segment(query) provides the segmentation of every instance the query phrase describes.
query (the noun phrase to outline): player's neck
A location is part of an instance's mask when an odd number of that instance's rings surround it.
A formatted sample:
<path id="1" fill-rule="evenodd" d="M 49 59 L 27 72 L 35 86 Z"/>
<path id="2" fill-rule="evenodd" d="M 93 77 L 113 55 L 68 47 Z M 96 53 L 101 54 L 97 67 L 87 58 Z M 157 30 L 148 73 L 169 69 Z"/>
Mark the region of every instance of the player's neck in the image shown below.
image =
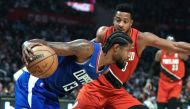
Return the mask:
<path id="1" fill-rule="evenodd" d="M 110 54 L 106 54 L 102 52 L 100 55 L 99 64 L 98 66 L 99 68 L 105 65 L 112 64 L 113 62 L 111 58 L 113 58 L 108 55 Z"/>

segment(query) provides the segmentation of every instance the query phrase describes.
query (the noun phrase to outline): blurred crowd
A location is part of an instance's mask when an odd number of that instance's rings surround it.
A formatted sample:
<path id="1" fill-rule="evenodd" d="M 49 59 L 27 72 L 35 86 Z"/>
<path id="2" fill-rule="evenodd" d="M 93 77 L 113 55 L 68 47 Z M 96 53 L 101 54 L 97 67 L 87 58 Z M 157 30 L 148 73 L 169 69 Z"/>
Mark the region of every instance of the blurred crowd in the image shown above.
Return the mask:
<path id="1" fill-rule="evenodd" d="M 5 95 L 9 94 L 12 95 L 15 93 L 11 90 L 15 88 L 12 88 L 14 84 L 10 84 L 14 82 L 13 78 L 13 74 L 21 68 L 23 67 L 23 65 L 21 57 L 22 51 L 21 52 L 22 43 L 27 40 L 35 38 L 40 38 L 45 40 L 54 41 L 69 41 L 75 39 L 81 38 L 92 39 L 95 32 L 94 27 L 93 29 L 93 24 L 84 25 L 80 24 L 76 25 L 70 25 L 62 23 L 50 21 L 46 22 L 41 21 L 34 17 L 29 17 L 25 19 L 21 19 L 11 20 L 7 17 L 10 10 L 19 8 L 38 11 L 53 11 L 47 6 L 52 5 L 54 5 L 50 3 L 54 1 L 44 0 L 12 0 L 8 1 L 0 1 L 0 12 L 4 12 L 4 16 L 0 16 L 0 95 Z M 39 4 L 35 6 L 37 7 L 33 7 L 31 8 L 30 6 L 35 4 Z M 44 9 L 46 10 L 41 10 Z"/>
<path id="2" fill-rule="evenodd" d="M 89 19 L 93 17 L 94 13 L 85 13 L 74 11 L 68 7 L 67 8 L 62 0 L 10 0 L 6 1 L 0 1 L 0 13 L 1 11 L 0 20 L 0 96 L 9 95 L 14 96 L 14 85 L 13 74 L 24 66 L 21 59 L 21 46 L 24 41 L 34 38 L 39 38 L 52 41 L 68 41 L 79 38 L 92 39 L 94 36 L 97 28 L 93 23 L 85 24 L 70 25 L 68 24 L 50 21 L 46 22 L 42 22 L 33 18 L 29 17 L 25 19 L 10 20 L 7 16 L 10 11 L 16 9 L 21 9 L 40 12 L 44 12 L 65 13 L 77 16 L 83 16 L 90 15 Z M 190 13 L 189 3 L 180 3 L 179 7 L 176 9 L 176 4 L 180 1 L 171 2 L 172 0 L 165 1 L 163 0 L 150 0 L 142 2 L 146 0 L 142 0 L 140 1 L 136 1 L 134 7 L 136 13 L 134 18 L 138 21 L 134 24 L 136 28 L 141 28 L 142 31 L 149 31 L 159 35 L 164 38 L 168 32 L 180 37 L 175 38 L 178 40 L 183 40 L 190 41 L 189 35 L 189 31 L 184 31 L 190 29 L 189 23 L 190 16 L 187 14 Z M 153 48 L 148 48 L 144 52 L 138 67 L 134 74 L 129 81 L 126 86 L 126 90 L 128 90 L 136 97 L 140 99 L 138 100 L 144 101 L 148 100 L 154 103 L 157 89 L 157 85 L 159 76 L 159 68 L 150 68 L 151 65 L 154 59 L 154 55 L 157 49 Z M 183 90 L 181 96 L 181 101 L 185 103 L 190 103 L 190 84 L 189 69 L 187 66 L 186 70 L 187 74 L 184 79 L 184 85 Z M 152 91 L 147 91 L 143 89 L 147 79 L 150 71 L 155 72 L 152 81 L 154 86 Z M 105 8 L 115 7 L 115 5 L 119 3 L 123 3 L 123 0 L 114 0 L 108 4 L 106 0 L 102 0 L 98 2 L 97 1 L 96 5 L 105 5 Z M 78 89 L 72 93 L 64 98 L 68 99 L 73 99 L 76 97 Z M 78 0 L 84 2 L 90 2 L 93 0 Z M 186 62 L 186 66 L 190 65 L 190 62 Z M 154 6 L 156 3 L 157 7 Z M 184 2 L 183 0 L 180 2 Z M 169 17 L 162 17 L 167 16 Z"/>

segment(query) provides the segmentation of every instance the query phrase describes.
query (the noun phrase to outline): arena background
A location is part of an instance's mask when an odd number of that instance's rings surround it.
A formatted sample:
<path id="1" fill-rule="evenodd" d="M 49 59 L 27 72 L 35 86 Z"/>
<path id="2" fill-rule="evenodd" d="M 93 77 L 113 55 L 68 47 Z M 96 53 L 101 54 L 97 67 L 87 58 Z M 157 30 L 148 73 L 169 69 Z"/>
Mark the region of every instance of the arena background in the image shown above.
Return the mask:
<path id="1" fill-rule="evenodd" d="M 190 1 L 186 0 L 116 0 L 0 0 L 0 100 L 0 109 L 11 109 L 14 105 L 14 83 L 13 74 L 23 66 L 21 59 L 21 44 L 26 40 L 34 38 L 42 38 L 51 41 L 67 41 L 80 38 L 91 39 L 95 37 L 95 34 L 98 27 L 104 25 L 112 25 L 113 16 L 115 6 L 120 3 L 127 3 L 132 6 L 135 12 L 134 20 L 134 27 L 142 31 L 147 31 L 152 32 L 163 38 L 164 38 L 169 34 L 175 36 L 176 40 L 190 42 L 190 5 Z M 154 67 L 150 67 L 153 61 L 155 53 L 158 49 L 150 47 L 144 51 L 138 67 L 126 87 L 133 95 L 146 104 L 153 107 L 150 109 L 156 109 L 156 101 L 155 95 L 156 95 L 159 70 L 159 65 Z M 187 105 L 190 105 L 190 89 L 187 84 L 190 80 L 190 62 L 189 59 L 186 63 L 186 74 L 184 80 L 183 90 L 181 94 L 179 106 L 184 109 L 189 109 Z M 78 89 L 72 93 L 60 99 L 62 108 L 65 109 L 70 108 L 72 103 L 76 96 Z M 143 87 L 148 76 L 147 76 L 150 72 L 154 72 L 154 76 L 153 80 L 154 86 L 152 91 L 150 92 L 143 90 Z"/>

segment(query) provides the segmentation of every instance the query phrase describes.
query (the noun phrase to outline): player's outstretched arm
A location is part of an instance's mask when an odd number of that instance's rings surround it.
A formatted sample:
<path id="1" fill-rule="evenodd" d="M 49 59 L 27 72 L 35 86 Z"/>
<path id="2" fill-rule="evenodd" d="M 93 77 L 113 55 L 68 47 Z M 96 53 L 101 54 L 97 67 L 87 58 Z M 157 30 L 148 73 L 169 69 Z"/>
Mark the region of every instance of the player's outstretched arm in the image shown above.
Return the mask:
<path id="1" fill-rule="evenodd" d="M 140 33 L 139 38 L 138 36 L 139 45 L 140 47 L 151 46 L 166 50 L 167 50 L 180 53 L 190 54 L 190 43 L 183 42 L 179 42 L 171 41 L 161 38 L 160 38 L 154 34 L 149 32 L 143 32 L 145 33 Z"/>
<path id="2" fill-rule="evenodd" d="M 158 50 L 155 55 L 155 59 L 154 60 L 156 61 L 153 61 L 150 68 L 148 72 L 149 76 L 148 74 L 148 79 L 146 81 L 145 88 L 144 86 L 145 92 L 147 90 L 148 91 L 152 90 L 153 86 L 152 81 L 151 83 L 154 73 L 154 71 L 152 70 L 155 66 L 157 63 L 157 62 L 161 62 L 160 61 L 161 50 Z"/>
<path id="3" fill-rule="evenodd" d="M 158 50 L 155 55 L 155 59 L 153 59 L 157 62 L 160 62 L 161 50 Z"/>
<path id="4" fill-rule="evenodd" d="M 47 46 L 48 46 L 54 49 L 58 55 L 65 56 L 76 56 L 78 58 L 82 59 L 86 59 L 90 57 L 92 55 L 93 51 L 93 44 L 89 41 L 83 39 L 79 39 L 77 40 L 76 40 L 68 42 L 47 42 Z"/>
<path id="5" fill-rule="evenodd" d="M 78 60 L 83 61 L 87 59 L 92 55 L 93 51 L 94 47 L 93 49 L 93 44 L 90 42 L 86 40 L 82 39 L 80 39 L 68 42 L 54 42 L 46 41 L 39 39 L 32 39 L 34 40 L 26 41 L 25 42 L 24 41 L 22 50 L 23 56 L 23 61 L 26 63 L 31 60 L 32 60 L 33 55 L 32 50 L 33 47 L 36 46 L 45 45 L 50 47 L 54 49 L 57 54 L 57 55 L 62 56 L 76 56 Z"/>
<path id="6" fill-rule="evenodd" d="M 187 61 L 189 58 L 190 57 L 186 54 L 181 53 L 180 56 L 181 59 L 185 61 Z"/>

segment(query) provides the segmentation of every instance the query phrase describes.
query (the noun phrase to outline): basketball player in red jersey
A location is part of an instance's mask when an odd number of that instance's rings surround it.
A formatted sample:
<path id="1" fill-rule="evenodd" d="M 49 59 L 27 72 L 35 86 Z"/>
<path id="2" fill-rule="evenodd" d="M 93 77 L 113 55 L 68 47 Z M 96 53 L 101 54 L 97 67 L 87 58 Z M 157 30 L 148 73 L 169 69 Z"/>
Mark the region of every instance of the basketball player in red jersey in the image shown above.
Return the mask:
<path id="1" fill-rule="evenodd" d="M 103 109 L 101 108 L 108 109 L 147 109 L 143 104 L 127 92 L 123 86 L 123 84 L 127 82 L 133 73 L 137 65 L 142 52 L 147 46 L 151 46 L 156 47 L 162 49 L 171 50 L 176 52 L 189 53 L 190 55 L 190 45 L 189 43 L 181 42 L 176 42 L 170 41 L 160 38 L 154 34 L 153 34 L 149 32 L 141 32 L 138 30 L 134 28 L 132 28 L 133 20 L 133 14 L 131 8 L 124 4 L 122 4 L 117 6 L 115 15 L 114 17 L 113 26 L 107 27 L 108 26 L 103 26 L 98 29 L 96 36 L 95 41 L 100 42 L 104 44 L 106 40 L 112 32 L 119 30 L 128 33 L 131 37 L 133 41 L 133 48 L 131 49 L 129 61 L 123 69 L 118 68 L 115 64 L 111 65 L 109 73 L 102 75 L 96 80 L 94 80 L 88 84 L 85 84 L 81 90 L 80 91 L 75 103 L 73 107 L 75 109 Z"/>
<path id="2" fill-rule="evenodd" d="M 167 106 L 167 109 L 177 109 L 178 105 L 178 101 L 182 87 L 182 78 L 184 77 L 185 71 L 185 66 L 183 61 L 185 61 L 188 59 L 188 55 L 187 55 L 166 50 L 158 50 L 155 57 L 155 61 L 160 62 L 161 67 L 159 83 L 158 88 L 157 100 L 158 104 L 158 109 L 165 109 Z M 167 39 L 168 40 L 174 41 L 174 37 L 170 36 L 168 36 Z"/>

